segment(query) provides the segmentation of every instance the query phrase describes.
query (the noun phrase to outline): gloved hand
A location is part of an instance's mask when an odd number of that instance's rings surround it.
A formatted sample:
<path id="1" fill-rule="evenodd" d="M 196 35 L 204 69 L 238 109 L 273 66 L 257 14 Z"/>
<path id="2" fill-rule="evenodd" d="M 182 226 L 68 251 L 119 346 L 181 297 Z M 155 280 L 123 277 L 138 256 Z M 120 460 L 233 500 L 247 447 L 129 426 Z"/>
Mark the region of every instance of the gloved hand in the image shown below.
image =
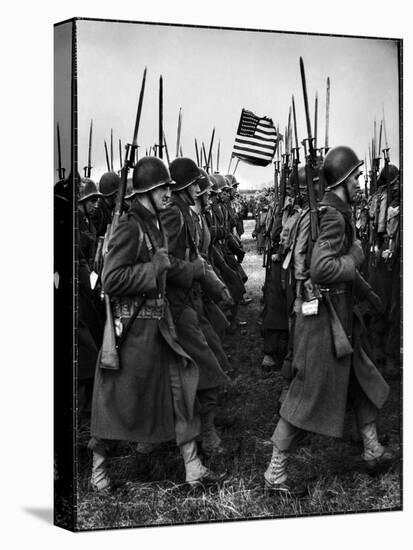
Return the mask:
<path id="1" fill-rule="evenodd" d="M 195 280 L 199 280 L 205 277 L 206 270 L 205 265 L 205 261 L 203 258 L 199 257 L 192 262 L 192 264 L 194 267 L 194 278 Z"/>
<path id="2" fill-rule="evenodd" d="M 153 256 L 152 261 L 154 265 L 156 276 L 158 276 L 171 267 L 171 265 L 168 254 L 167 250 L 164 248 L 159 248 Z"/>
<path id="3" fill-rule="evenodd" d="M 375 312 L 379 314 L 384 312 L 384 305 L 381 299 L 374 291 L 370 290 L 367 294 L 366 298 L 375 311 Z"/>
<path id="4" fill-rule="evenodd" d="M 349 253 L 353 258 L 357 267 L 359 267 L 363 262 L 365 257 L 362 248 L 360 241 L 356 239 L 353 243 L 349 251 Z"/>

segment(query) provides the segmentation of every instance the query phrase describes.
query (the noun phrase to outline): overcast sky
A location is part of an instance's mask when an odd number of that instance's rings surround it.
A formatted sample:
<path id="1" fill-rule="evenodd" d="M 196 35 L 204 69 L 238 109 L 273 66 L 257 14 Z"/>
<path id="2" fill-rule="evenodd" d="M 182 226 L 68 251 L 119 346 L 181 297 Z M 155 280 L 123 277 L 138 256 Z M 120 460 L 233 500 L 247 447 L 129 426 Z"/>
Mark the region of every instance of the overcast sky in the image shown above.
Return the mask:
<path id="1" fill-rule="evenodd" d="M 213 127 L 216 127 L 215 144 L 221 139 L 220 171 L 226 173 L 242 107 L 258 115 L 271 117 L 282 133 L 287 123 L 291 94 L 295 95 L 299 140 L 305 137 L 305 117 L 298 57 L 304 58 L 310 105 L 313 112 L 316 89 L 319 96 L 318 143 L 324 145 L 326 77 L 331 79 L 330 146 L 346 144 L 354 148 L 363 159 L 373 134 L 373 123 L 376 116 L 378 128 L 384 105 L 391 160 L 399 164 L 399 120 L 397 42 L 389 40 L 345 38 L 265 32 L 258 32 L 91 21 L 78 21 L 79 169 L 82 176 L 87 160 L 89 122 L 93 117 L 94 129 L 92 159 L 92 178 L 97 181 L 106 168 L 103 140 L 109 141 L 110 129 L 114 131 L 115 169 L 119 168 L 118 137 L 125 143 L 131 140 L 144 66 L 148 68 L 147 80 L 139 135 L 140 155 L 157 141 L 159 75 L 164 75 L 164 126 L 170 157 L 174 157 L 179 106 L 183 108 L 182 143 L 184 156 L 195 156 L 194 137 L 208 145 Z M 273 181 L 273 167 L 256 167 L 240 162 L 236 174 L 243 188 L 256 188 Z M 62 56 L 56 55 L 55 68 L 58 73 L 67 65 Z M 64 110 L 58 97 L 55 104 L 56 121 Z M 65 30 L 60 29 L 59 40 L 64 41 Z"/>

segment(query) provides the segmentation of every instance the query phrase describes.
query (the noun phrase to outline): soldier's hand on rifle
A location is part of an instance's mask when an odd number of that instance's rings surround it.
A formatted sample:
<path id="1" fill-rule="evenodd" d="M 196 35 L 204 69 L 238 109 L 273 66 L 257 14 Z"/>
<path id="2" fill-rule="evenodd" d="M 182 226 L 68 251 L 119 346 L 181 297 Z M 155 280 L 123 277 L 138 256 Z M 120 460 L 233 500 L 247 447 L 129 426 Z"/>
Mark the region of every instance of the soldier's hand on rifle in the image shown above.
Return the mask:
<path id="1" fill-rule="evenodd" d="M 281 255 L 278 253 L 274 253 L 276 254 L 272 254 L 271 257 L 272 262 L 279 262 L 281 259 Z"/>
<path id="2" fill-rule="evenodd" d="M 166 270 L 168 270 L 171 266 L 167 250 L 164 248 L 159 248 L 153 256 L 152 261 L 154 265 L 156 276 L 158 276 Z"/>
<path id="3" fill-rule="evenodd" d="M 373 308 L 375 312 L 379 314 L 384 312 L 384 305 L 381 299 L 374 291 L 370 290 L 367 295 L 366 297 L 369 303 Z"/>
<path id="4" fill-rule="evenodd" d="M 382 257 L 384 260 L 386 262 L 390 260 L 392 256 L 392 252 L 388 249 L 387 249 L 382 252 Z"/>
<path id="5" fill-rule="evenodd" d="M 206 271 L 205 265 L 205 261 L 202 257 L 198 257 L 191 263 L 194 267 L 194 279 L 197 280 L 201 279 L 206 276 L 205 275 Z"/>

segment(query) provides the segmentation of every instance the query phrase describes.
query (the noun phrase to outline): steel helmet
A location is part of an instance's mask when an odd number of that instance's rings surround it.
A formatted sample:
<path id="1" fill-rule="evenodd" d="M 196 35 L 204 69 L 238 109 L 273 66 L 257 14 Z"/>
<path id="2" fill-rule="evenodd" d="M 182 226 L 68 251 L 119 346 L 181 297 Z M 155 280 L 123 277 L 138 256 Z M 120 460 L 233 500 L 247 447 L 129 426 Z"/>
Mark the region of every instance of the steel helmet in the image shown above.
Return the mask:
<path id="1" fill-rule="evenodd" d="M 138 191 L 134 189 L 132 177 L 127 178 L 127 182 L 125 194 L 125 200 L 129 200 L 133 198 L 137 193 L 138 195 Z"/>
<path id="2" fill-rule="evenodd" d="M 201 172 L 201 170 L 192 159 L 183 157 L 178 157 L 172 161 L 169 167 L 172 178 L 176 182 L 174 186 L 174 191 L 180 191 L 188 187 L 196 181 L 204 177 Z"/>
<path id="3" fill-rule="evenodd" d="M 200 171 L 203 177 L 203 178 L 199 179 L 199 184 L 200 190 L 197 194 L 197 198 L 204 194 L 210 189 L 212 188 L 212 182 L 209 175 L 207 173 L 204 169 L 200 168 L 199 169 Z"/>
<path id="4" fill-rule="evenodd" d="M 94 198 L 98 198 L 101 194 L 98 190 L 96 185 L 91 179 L 87 178 L 81 178 L 79 186 L 79 197 L 78 202 L 83 202 L 90 199 Z"/>
<path id="5" fill-rule="evenodd" d="M 228 174 L 224 176 L 227 179 L 228 183 L 231 187 L 236 187 L 240 184 L 239 183 L 236 179 L 234 175 Z"/>
<path id="6" fill-rule="evenodd" d="M 299 167 L 298 170 L 298 179 L 299 189 L 302 191 L 307 189 L 306 174 L 306 172 L 305 167 Z M 288 184 L 289 187 L 293 189 L 294 187 L 294 172 L 292 172 L 289 177 Z"/>
<path id="7" fill-rule="evenodd" d="M 133 187 L 137 193 L 145 193 L 163 185 L 169 185 L 173 184 L 169 170 L 162 160 L 156 157 L 151 157 L 147 156 L 140 159 L 135 166 L 133 172 Z"/>
<path id="8" fill-rule="evenodd" d="M 121 179 L 117 173 L 113 172 L 106 172 L 101 176 L 99 183 L 99 189 L 100 193 L 106 197 L 109 197 L 113 195 L 118 191 Z"/>
<path id="9" fill-rule="evenodd" d="M 229 190 L 231 187 L 228 182 L 226 178 L 222 175 L 218 173 L 215 173 L 214 176 L 215 180 L 216 180 L 219 191 L 221 191 L 225 189 Z"/>
<path id="10" fill-rule="evenodd" d="M 363 161 L 359 159 L 354 151 L 350 148 L 346 146 L 339 146 L 330 150 L 325 157 L 323 163 L 322 168 L 325 181 L 327 185 L 326 189 L 332 189 L 343 183 L 357 168 L 363 165 Z"/>
<path id="11" fill-rule="evenodd" d="M 211 174 L 208 175 L 212 185 L 211 189 L 211 193 L 215 194 L 219 194 L 220 192 L 220 188 L 218 187 L 218 183 L 215 177 L 215 175 Z"/>
<path id="12" fill-rule="evenodd" d="M 393 164 L 389 164 L 388 166 L 388 170 L 389 184 L 392 185 L 398 180 L 399 176 L 399 172 L 398 168 L 394 165 Z M 377 186 L 379 187 L 386 184 L 385 172 L 385 168 L 383 168 L 380 173 L 379 177 L 377 181 Z"/>

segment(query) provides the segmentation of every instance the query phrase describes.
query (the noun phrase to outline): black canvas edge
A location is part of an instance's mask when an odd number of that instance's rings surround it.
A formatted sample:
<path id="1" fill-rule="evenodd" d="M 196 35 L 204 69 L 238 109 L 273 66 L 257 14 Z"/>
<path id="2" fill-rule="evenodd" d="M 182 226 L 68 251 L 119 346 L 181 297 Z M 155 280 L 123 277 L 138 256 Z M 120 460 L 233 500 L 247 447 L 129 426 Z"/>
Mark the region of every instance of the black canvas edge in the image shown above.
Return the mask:
<path id="1" fill-rule="evenodd" d="M 54 453 L 55 468 L 54 491 L 54 525 L 72 531 L 76 531 L 77 519 L 76 509 L 77 495 L 77 437 L 76 428 L 77 394 L 77 292 L 78 285 L 77 264 L 77 211 L 76 202 L 78 182 L 77 159 L 77 73 L 76 22 L 72 20 L 65 24 L 71 24 L 71 62 L 72 66 L 71 85 L 70 173 L 68 178 L 72 185 L 71 209 L 73 222 L 64 235 L 64 244 L 71 244 L 72 272 L 63 274 L 70 284 L 62 286 L 59 296 L 55 291 L 54 302 Z M 55 233 L 54 247 L 61 245 L 56 239 Z"/>

